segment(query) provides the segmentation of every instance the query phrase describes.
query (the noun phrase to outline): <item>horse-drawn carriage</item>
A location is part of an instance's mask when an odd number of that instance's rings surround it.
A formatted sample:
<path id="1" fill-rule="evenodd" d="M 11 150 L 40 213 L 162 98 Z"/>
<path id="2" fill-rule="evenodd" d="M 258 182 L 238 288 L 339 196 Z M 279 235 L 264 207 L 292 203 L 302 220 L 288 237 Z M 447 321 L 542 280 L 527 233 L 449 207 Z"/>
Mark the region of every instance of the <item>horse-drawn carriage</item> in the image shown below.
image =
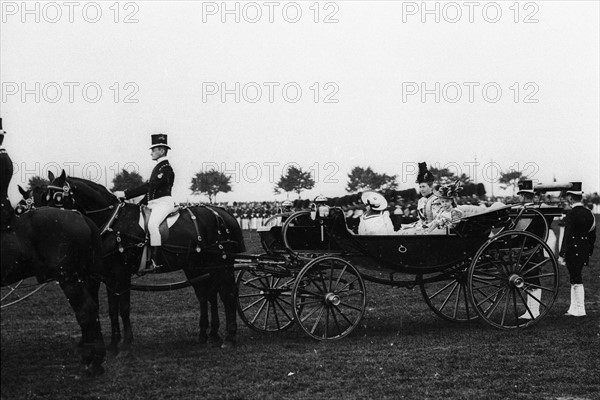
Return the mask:
<path id="1" fill-rule="evenodd" d="M 224 211 L 205 206 L 181 209 L 180 227 L 181 245 L 168 247 L 166 256 L 173 262 L 172 270 L 183 268 L 188 281 L 162 285 L 131 285 L 128 274 L 134 274 L 141 260 L 145 238 L 138 224 L 138 206 L 121 204 L 106 190 L 93 183 L 75 178 L 66 178 L 64 174 L 53 182 L 45 198 L 72 204 L 102 228 L 106 263 L 110 268 L 105 282 L 110 296 L 114 292 L 119 301 L 119 307 L 109 306 L 112 327 L 111 348 L 121 340 L 117 310 L 123 305 L 128 312 L 129 289 L 168 290 L 193 285 L 201 304 L 201 339 L 208 324 L 206 317 L 206 294 L 201 286 L 202 280 L 210 276 L 218 285 L 225 307 L 229 337 L 235 338 L 235 285 L 224 270 L 237 270 L 237 306 L 240 317 L 252 329 L 269 332 L 285 330 L 296 323 L 311 337 L 322 340 L 343 338 L 359 324 L 366 307 L 366 281 L 398 287 L 419 287 L 428 306 L 439 316 L 447 320 L 461 322 L 479 319 L 501 329 L 523 328 L 533 325 L 548 313 L 558 294 L 558 264 L 552 249 L 545 242 L 552 219 L 562 213 L 562 207 L 523 206 L 501 206 L 464 217 L 458 225 L 444 234 L 410 235 L 356 235 L 348 229 L 343 211 L 337 208 L 316 207 L 287 215 L 283 226 L 271 226 L 259 231 L 265 254 L 257 255 L 245 253 L 240 229 L 234 218 Z M 133 336 L 128 314 L 121 312 L 125 330 L 125 345 L 130 345 Z M 566 189 L 556 185 L 548 190 Z"/>
<path id="2" fill-rule="evenodd" d="M 242 269 L 237 278 L 239 314 L 246 324 L 255 330 L 272 332 L 286 329 L 296 322 L 311 337 L 322 340 L 346 337 L 359 323 L 366 309 L 366 281 L 397 287 L 420 287 L 426 303 L 437 315 L 447 320 L 461 322 L 480 319 L 495 327 L 504 329 L 523 328 L 533 325 L 548 313 L 558 294 L 558 264 L 553 250 L 545 243 L 553 217 L 562 215 L 562 207 L 518 206 L 507 205 L 488 209 L 462 219 L 458 225 L 444 234 L 410 235 L 355 235 L 348 229 L 342 209 L 332 208 L 328 213 L 303 211 L 292 214 L 282 225 L 259 231 L 266 255 L 237 259 L 237 267 Z"/>

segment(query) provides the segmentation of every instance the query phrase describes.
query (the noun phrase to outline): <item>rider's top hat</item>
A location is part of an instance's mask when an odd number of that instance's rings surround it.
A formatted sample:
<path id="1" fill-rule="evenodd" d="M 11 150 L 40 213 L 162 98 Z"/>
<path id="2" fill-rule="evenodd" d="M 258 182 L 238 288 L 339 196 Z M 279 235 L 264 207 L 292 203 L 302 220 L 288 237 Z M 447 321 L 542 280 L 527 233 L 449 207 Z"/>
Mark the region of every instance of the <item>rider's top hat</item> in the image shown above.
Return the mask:
<path id="1" fill-rule="evenodd" d="M 435 178 L 432 173 L 428 170 L 426 162 L 423 162 L 418 164 L 419 168 L 419 172 L 418 173 L 416 182 L 419 183 L 423 183 L 427 182 L 430 183 L 434 182 Z"/>
<path id="2" fill-rule="evenodd" d="M 571 182 L 572 185 L 570 189 L 566 191 L 566 195 L 567 194 L 583 195 L 584 192 L 582 190 L 582 182 Z"/>
<path id="3" fill-rule="evenodd" d="M 151 137 L 152 145 L 151 143 L 150 149 L 152 149 L 156 147 L 164 147 L 170 150 L 171 148 L 168 146 L 167 141 L 167 135 L 165 134 L 152 134 Z"/>
<path id="4" fill-rule="evenodd" d="M 531 194 L 535 193 L 533 189 L 533 181 L 531 180 L 523 180 L 519 182 L 518 181 L 518 186 L 519 190 L 518 190 L 517 194 L 526 193 L 531 193 Z"/>
<path id="5" fill-rule="evenodd" d="M 377 211 L 381 211 L 386 209 L 388 205 L 387 201 L 380 193 L 372 191 L 367 191 L 362 194 L 361 199 L 364 204 L 369 205 L 372 210 Z"/>
<path id="6" fill-rule="evenodd" d="M 3 130 L 2 125 L 2 118 L 0 118 L 0 134 L 3 135 L 7 133 Z"/>
<path id="7" fill-rule="evenodd" d="M 315 203 L 320 203 L 327 202 L 327 197 L 323 196 L 325 195 L 319 194 L 314 200 Z"/>

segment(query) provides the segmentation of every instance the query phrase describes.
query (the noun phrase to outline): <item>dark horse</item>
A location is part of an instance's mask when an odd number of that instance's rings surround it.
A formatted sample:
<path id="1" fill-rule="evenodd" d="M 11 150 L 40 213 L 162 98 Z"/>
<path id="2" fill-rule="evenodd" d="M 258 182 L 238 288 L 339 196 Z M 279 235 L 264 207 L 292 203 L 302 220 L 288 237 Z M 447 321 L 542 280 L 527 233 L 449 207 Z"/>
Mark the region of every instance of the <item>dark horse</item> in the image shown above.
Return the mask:
<path id="1" fill-rule="evenodd" d="M 1 232 L 1 285 L 6 286 L 30 277 L 36 277 L 39 283 L 56 280 L 60 285 L 75 313 L 82 332 L 82 362 L 85 373 L 94 376 L 104 372 L 103 365 L 106 353 L 98 315 L 98 300 L 99 280 L 94 277 L 102 271 L 101 255 L 102 247 L 99 230 L 91 221 L 75 211 L 68 211 L 45 207 L 27 212 L 21 216 L 3 217 L 3 228 Z"/>
<path id="2" fill-rule="evenodd" d="M 179 218 L 170 229 L 168 238 L 163 241 L 160 258 L 161 272 L 170 272 L 182 269 L 191 284 L 201 305 L 200 340 L 205 341 L 208 325 L 206 305 L 211 293 L 218 292 L 224 307 L 226 319 L 226 336 L 223 345 L 227 347 L 234 344 L 237 331 L 236 308 L 237 293 L 233 272 L 234 254 L 245 251 L 242 232 L 235 218 L 224 210 L 216 207 L 195 206 L 181 209 Z M 123 323 L 124 334 L 122 350 L 129 350 L 133 339 L 130 318 L 130 301 L 131 275 L 138 271 L 147 239 L 139 225 L 140 209 L 138 205 L 119 202 L 116 197 L 103 186 L 81 178 L 66 177 L 64 170 L 58 178 L 49 173 L 51 183 L 43 199 L 50 205 L 76 209 L 91 218 L 102 231 L 104 262 L 108 273 L 104 279 L 107 289 L 111 327 L 110 351 L 117 351 L 121 336 L 119 314 Z M 218 325 L 213 327 L 212 335 L 218 335 Z"/>

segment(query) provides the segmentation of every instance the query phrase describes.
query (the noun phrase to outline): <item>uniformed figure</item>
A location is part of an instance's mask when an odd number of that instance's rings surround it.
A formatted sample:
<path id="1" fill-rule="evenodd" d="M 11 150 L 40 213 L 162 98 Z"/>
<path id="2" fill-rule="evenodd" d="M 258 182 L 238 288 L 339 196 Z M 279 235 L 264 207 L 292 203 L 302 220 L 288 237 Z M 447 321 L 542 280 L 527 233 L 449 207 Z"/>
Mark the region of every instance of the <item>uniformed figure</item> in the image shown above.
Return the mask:
<path id="1" fill-rule="evenodd" d="M 364 204 L 365 204 L 369 207 L 367 211 L 361 215 L 358 230 L 358 235 L 387 235 L 394 234 L 393 224 L 390 218 L 389 213 L 386 209 L 388 204 L 385 198 L 379 193 L 371 191 L 367 191 L 362 194 L 361 198 Z"/>
<path id="2" fill-rule="evenodd" d="M 533 188 L 533 180 L 523 180 L 518 182 L 518 187 L 519 189 L 517 193 L 519 197 L 519 202 L 525 205 L 533 205 L 535 197 L 535 192 Z"/>
<path id="3" fill-rule="evenodd" d="M 151 259 L 148 264 L 146 272 L 156 269 L 158 266 L 158 250 L 162 244 L 159 230 L 159 226 L 164 219 L 174 210 L 174 201 L 171 194 L 172 188 L 174 181 L 174 172 L 167 158 L 167 154 L 170 148 L 167 143 L 167 135 L 163 134 L 152 135 L 151 156 L 157 163 L 152 172 L 149 180 L 141 186 L 123 191 L 118 191 L 114 194 L 120 198 L 131 199 L 142 195 L 146 195 L 147 205 L 152 211 L 148 223 L 148 229 L 150 237 L 151 253 Z"/>
<path id="4" fill-rule="evenodd" d="M 426 227 L 434 218 L 437 213 L 437 208 L 439 207 L 438 198 L 433 192 L 434 181 L 435 179 L 432 173 L 427 169 L 427 164 L 424 162 L 419 164 L 419 172 L 417 178 L 417 182 L 419 185 L 419 190 L 422 197 L 418 201 L 417 208 L 419 219 L 418 224 Z"/>
<path id="5" fill-rule="evenodd" d="M 13 215 L 13 209 L 8 197 L 8 187 L 13 174 L 13 164 L 8 154 L 3 146 L 3 141 L 6 133 L 2 127 L 2 120 L 0 117 L 0 192 L 1 214 L 1 229 L 4 230 L 9 228 L 11 219 Z"/>
<path id="6" fill-rule="evenodd" d="M 589 259 L 592 254 L 596 237 L 596 232 L 595 219 L 591 211 L 581 203 L 583 194 L 581 182 L 573 182 L 571 189 L 566 192 L 566 198 L 572 208 L 565 218 L 565 229 L 564 236 L 559 255 L 560 255 L 559 262 L 562 265 L 566 264 L 569 273 L 571 286 L 571 302 L 570 307 L 565 315 L 579 317 L 585 316 L 585 299 L 584 286 L 582 280 L 582 268 L 588 265 Z"/>

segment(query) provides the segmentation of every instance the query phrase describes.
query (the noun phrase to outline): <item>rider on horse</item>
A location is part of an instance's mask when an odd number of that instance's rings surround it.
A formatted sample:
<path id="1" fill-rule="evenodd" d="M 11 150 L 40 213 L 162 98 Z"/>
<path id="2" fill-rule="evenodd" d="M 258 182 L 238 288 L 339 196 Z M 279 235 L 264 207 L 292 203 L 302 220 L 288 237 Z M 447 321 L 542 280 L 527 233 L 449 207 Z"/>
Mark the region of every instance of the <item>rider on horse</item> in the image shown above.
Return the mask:
<path id="1" fill-rule="evenodd" d="M 174 180 L 174 172 L 167 158 L 167 154 L 170 148 L 167 143 L 167 135 L 163 134 L 152 135 L 151 156 L 157 163 L 152 172 L 149 181 L 140 186 L 133 189 L 128 189 L 124 191 L 117 191 L 113 194 L 119 198 L 130 199 L 145 194 L 148 208 L 152 209 L 148 224 L 148 230 L 150 238 L 151 252 L 151 258 L 148 262 L 146 270 L 140 272 L 149 272 L 154 270 L 159 267 L 158 262 L 158 250 L 162 244 L 159 230 L 159 226 L 164 219 L 174 210 L 174 203 L 171 193 Z"/>
<path id="2" fill-rule="evenodd" d="M 0 190 L 1 212 L 1 229 L 6 231 L 10 226 L 10 221 L 13 214 L 13 210 L 10 202 L 8 198 L 8 187 L 13 174 L 13 164 L 8 154 L 2 145 L 6 133 L 2 128 L 2 120 L 0 117 Z"/>

